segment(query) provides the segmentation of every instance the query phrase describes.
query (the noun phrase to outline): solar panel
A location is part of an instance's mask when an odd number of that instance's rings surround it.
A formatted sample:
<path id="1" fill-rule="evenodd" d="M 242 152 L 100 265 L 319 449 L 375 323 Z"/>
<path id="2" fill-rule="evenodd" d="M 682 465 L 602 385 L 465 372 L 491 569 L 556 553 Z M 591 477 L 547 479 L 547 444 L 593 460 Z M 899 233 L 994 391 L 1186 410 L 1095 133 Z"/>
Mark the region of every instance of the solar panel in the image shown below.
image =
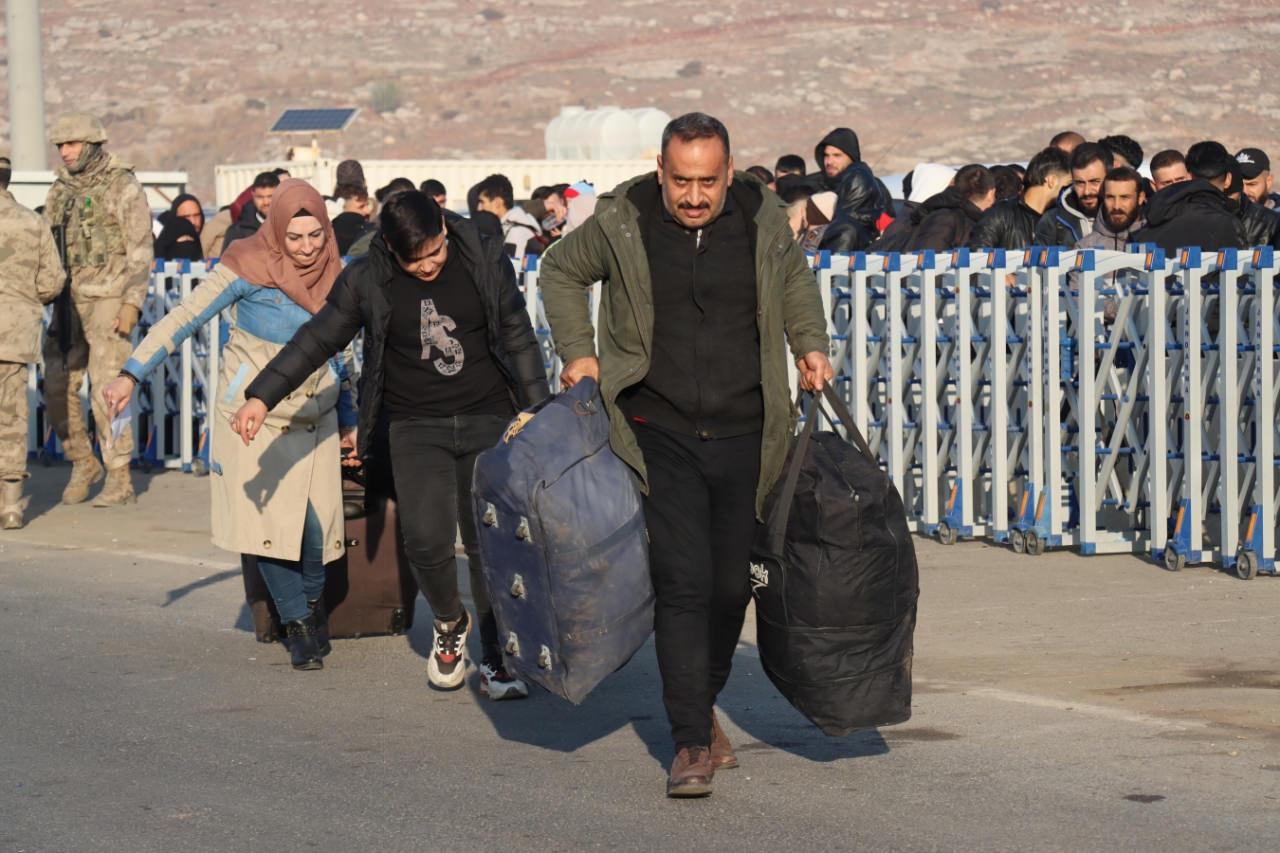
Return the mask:
<path id="1" fill-rule="evenodd" d="M 285 111 L 271 129 L 272 133 L 339 131 L 346 129 L 358 112 L 358 108 L 325 108 L 323 109 L 290 109 Z"/>

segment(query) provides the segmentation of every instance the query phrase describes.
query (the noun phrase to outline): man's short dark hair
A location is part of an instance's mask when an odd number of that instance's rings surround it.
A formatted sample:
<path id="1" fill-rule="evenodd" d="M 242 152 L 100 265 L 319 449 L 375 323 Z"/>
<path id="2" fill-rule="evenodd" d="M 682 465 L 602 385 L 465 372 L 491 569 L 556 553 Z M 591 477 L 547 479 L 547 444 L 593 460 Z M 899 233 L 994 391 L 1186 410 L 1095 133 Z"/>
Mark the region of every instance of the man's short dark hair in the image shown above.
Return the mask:
<path id="1" fill-rule="evenodd" d="M 422 182 L 418 190 L 429 196 L 433 196 L 442 195 L 447 196 L 447 192 L 445 187 L 441 181 L 434 179 L 427 179 Z"/>
<path id="2" fill-rule="evenodd" d="M 1159 152 L 1150 160 L 1150 169 L 1153 174 L 1158 170 L 1167 168 L 1178 165 L 1185 165 L 1185 159 L 1182 153 L 1173 149 L 1168 149 Z"/>
<path id="3" fill-rule="evenodd" d="M 775 179 L 773 173 L 769 171 L 766 167 L 759 165 L 755 165 L 748 167 L 745 171 L 760 179 L 761 182 L 767 185 L 773 183 Z"/>
<path id="4" fill-rule="evenodd" d="M 388 198 L 379 215 L 380 230 L 387 245 L 398 258 L 406 261 L 413 260 L 427 241 L 441 234 L 443 227 L 443 216 L 440 206 L 429 196 L 413 188 L 406 191 L 395 193 Z"/>
<path id="5" fill-rule="evenodd" d="M 1104 184 L 1116 182 L 1135 182 L 1139 195 L 1145 191 L 1145 183 L 1143 178 L 1139 172 L 1135 169 L 1127 166 L 1116 167 L 1108 171 L 1104 180 Z"/>
<path id="6" fill-rule="evenodd" d="M 1072 152 L 1070 163 L 1072 171 L 1084 170 L 1094 163 L 1101 162 L 1104 166 L 1104 171 L 1109 171 L 1115 163 L 1111 150 L 1098 143 L 1086 142 L 1077 146 Z"/>
<path id="7" fill-rule="evenodd" d="M 7 189 L 10 183 L 12 175 L 12 168 L 7 164 L 0 167 L 0 189 Z"/>
<path id="8" fill-rule="evenodd" d="M 1216 180 L 1231 172 L 1235 161 L 1224 145 L 1216 141 L 1202 141 L 1191 146 L 1186 153 L 1185 161 L 1188 172 L 1194 177 L 1209 180 Z"/>
<path id="9" fill-rule="evenodd" d="M 276 173 L 271 171 L 265 171 L 256 175 L 252 184 L 252 188 L 256 189 L 273 188 L 279 187 L 280 179 Z"/>
<path id="10" fill-rule="evenodd" d="M 672 139 L 677 138 L 686 143 L 699 139 L 718 138 L 722 143 L 727 156 L 731 151 L 728 131 L 724 124 L 716 118 L 700 112 L 691 112 L 678 117 L 669 122 L 662 134 L 661 149 L 664 156 Z"/>
<path id="11" fill-rule="evenodd" d="M 511 181 L 503 174 L 491 174 L 480 182 L 477 186 L 479 196 L 490 199 L 501 199 L 509 210 L 514 207 L 514 191 Z"/>
<path id="12" fill-rule="evenodd" d="M 784 174 L 792 174 L 801 175 L 805 174 L 806 168 L 806 161 L 802 156 L 795 154 L 783 154 L 776 162 L 774 170 L 775 174 L 780 177 Z"/>
<path id="13" fill-rule="evenodd" d="M 971 164 L 963 167 L 955 174 L 954 183 L 955 189 L 968 199 L 975 202 L 985 196 L 995 188 L 995 180 L 990 169 L 980 164 Z"/>
<path id="14" fill-rule="evenodd" d="M 1032 157 L 1027 169 L 1024 183 L 1028 187 L 1045 185 L 1051 175 L 1058 174 L 1070 176 L 1071 166 L 1070 159 L 1066 153 L 1058 147 L 1051 146 L 1042 150 Z"/>
<path id="15" fill-rule="evenodd" d="M 359 201 L 367 200 L 368 196 L 367 188 L 358 184 L 339 184 L 335 189 L 334 194 L 334 198 L 346 201 L 354 200 Z"/>
<path id="16" fill-rule="evenodd" d="M 416 187 L 410 179 L 403 177 L 397 177 L 387 184 L 375 192 L 375 197 L 379 204 L 384 203 L 394 196 L 401 193 L 411 191 L 415 191 Z"/>
<path id="17" fill-rule="evenodd" d="M 1021 174 L 1011 167 L 1006 165 L 997 165 L 990 169 L 996 191 L 996 201 L 1019 198 L 1023 188 L 1023 180 Z"/>
<path id="18" fill-rule="evenodd" d="M 1142 164 L 1144 153 L 1141 146 L 1137 141 L 1126 135 L 1112 135 L 1099 140 L 1099 144 L 1107 148 L 1115 154 L 1123 158 L 1128 164 L 1136 169 Z"/>
<path id="19" fill-rule="evenodd" d="M 776 192 L 784 203 L 789 204 L 806 199 L 814 194 L 814 187 L 803 175 L 787 174 L 776 178 Z"/>
<path id="20" fill-rule="evenodd" d="M 288 169 L 281 167 L 277 167 L 272 170 L 273 174 L 277 176 L 277 178 L 284 177 L 290 177 L 291 175 Z"/>
<path id="21" fill-rule="evenodd" d="M 548 185 L 542 185 L 537 187 L 531 192 L 529 197 L 531 201 L 543 200 L 551 195 L 553 191 L 552 187 Z"/>

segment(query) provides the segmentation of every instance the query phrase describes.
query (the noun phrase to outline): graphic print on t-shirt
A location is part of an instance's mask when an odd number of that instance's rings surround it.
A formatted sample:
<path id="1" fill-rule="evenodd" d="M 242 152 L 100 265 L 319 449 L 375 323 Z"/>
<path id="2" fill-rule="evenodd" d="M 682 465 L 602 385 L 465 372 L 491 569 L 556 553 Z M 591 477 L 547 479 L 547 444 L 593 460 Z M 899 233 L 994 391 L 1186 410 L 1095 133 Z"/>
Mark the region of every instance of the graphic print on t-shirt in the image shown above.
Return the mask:
<path id="1" fill-rule="evenodd" d="M 422 343 L 422 360 L 430 359 L 433 348 L 440 350 L 442 357 L 434 360 L 433 364 L 439 373 L 445 376 L 455 376 L 464 368 L 465 354 L 461 343 L 446 333 L 456 329 L 456 323 L 451 317 L 439 314 L 432 299 L 421 300 L 420 338 Z"/>

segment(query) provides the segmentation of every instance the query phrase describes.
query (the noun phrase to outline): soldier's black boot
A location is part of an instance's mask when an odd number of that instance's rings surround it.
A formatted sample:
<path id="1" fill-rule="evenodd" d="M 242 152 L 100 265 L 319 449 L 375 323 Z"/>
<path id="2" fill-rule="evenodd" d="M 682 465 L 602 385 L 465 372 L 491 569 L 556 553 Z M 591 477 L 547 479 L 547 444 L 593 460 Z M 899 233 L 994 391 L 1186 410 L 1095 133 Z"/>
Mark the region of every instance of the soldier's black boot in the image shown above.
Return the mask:
<path id="1" fill-rule="evenodd" d="M 309 614 L 306 618 L 285 624 L 286 640 L 291 656 L 292 667 L 296 670 L 317 670 L 323 668 L 322 656 L 316 637 L 315 626 L 312 618 Z"/>
<path id="2" fill-rule="evenodd" d="M 326 609 L 322 599 L 307 602 L 311 618 L 315 627 L 316 642 L 321 656 L 326 656 L 331 653 L 332 649 Z"/>

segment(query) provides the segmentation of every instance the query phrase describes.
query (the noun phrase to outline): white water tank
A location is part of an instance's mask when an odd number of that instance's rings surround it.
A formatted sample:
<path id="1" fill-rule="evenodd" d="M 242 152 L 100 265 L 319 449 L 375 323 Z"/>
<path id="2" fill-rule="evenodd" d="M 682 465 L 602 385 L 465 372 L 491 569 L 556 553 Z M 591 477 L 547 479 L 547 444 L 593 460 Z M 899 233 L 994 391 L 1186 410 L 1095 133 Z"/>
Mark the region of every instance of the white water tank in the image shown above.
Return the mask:
<path id="1" fill-rule="evenodd" d="M 562 108 L 561 114 L 548 123 L 545 133 L 547 159 L 624 160 L 650 157 L 658 150 L 662 130 L 670 119 L 663 111 L 651 108 L 624 110 L 612 105 L 589 111 L 577 106 Z"/>

